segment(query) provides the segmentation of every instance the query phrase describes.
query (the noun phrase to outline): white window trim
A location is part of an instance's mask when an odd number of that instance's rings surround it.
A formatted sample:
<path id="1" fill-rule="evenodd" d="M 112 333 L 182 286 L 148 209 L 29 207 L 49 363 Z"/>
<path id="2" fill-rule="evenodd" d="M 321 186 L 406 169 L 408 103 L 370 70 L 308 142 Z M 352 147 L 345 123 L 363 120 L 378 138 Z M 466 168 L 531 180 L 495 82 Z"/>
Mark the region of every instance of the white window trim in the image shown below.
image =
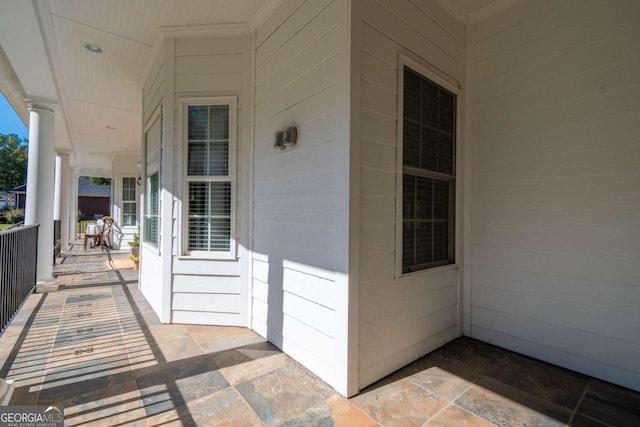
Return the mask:
<path id="1" fill-rule="evenodd" d="M 396 279 L 422 275 L 430 275 L 440 272 L 459 268 L 460 248 L 462 243 L 460 222 L 459 222 L 462 198 L 461 184 L 462 180 L 460 170 L 462 166 L 460 159 L 461 140 L 460 136 L 462 131 L 461 122 L 462 107 L 461 92 L 458 84 L 454 83 L 454 80 L 440 74 L 427 64 L 400 53 L 398 57 L 397 80 L 398 91 L 397 110 L 397 125 L 396 204 L 396 268 L 395 275 Z M 404 91 L 404 70 L 405 66 L 420 74 L 427 79 L 456 95 L 456 118 L 455 129 L 456 133 L 455 144 L 455 211 L 453 215 L 454 225 L 454 263 L 433 267 L 411 272 L 403 273 L 402 268 L 402 254 L 403 232 L 402 224 L 403 214 L 403 172 L 404 168 L 403 149 Z"/>
<path id="2" fill-rule="evenodd" d="M 179 118 L 179 133 L 180 137 L 182 161 L 180 162 L 182 169 L 182 203 L 179 232 L 181 235 L 178 239 L 178 253 L 180 258 L 189 259 L 222 260 L 237 260 L 237 179 L 236 175 L 237 137 L 237 96 L 223 96 L 221 97 L 199 97 L 181 98 L 179 102 L 180 113 Z M 187 251 L 188 227 L 188 202 L 186 198 L 188 194 L 188 183 L 193 181 L 212 182 L 231 182 L 230 251 Z M 229 141 L 228 176 L 223 178 L 212 176 L 189 176 L 187 164 L 188 160 L 188 106 L 206 106 L 209 105 L 229 105 Z"/>
<path id="3" fill-rule="evenodd" d="M 147 206 L 148 194 L 148 182 L 146 158 L 147 148 L 147 140 L 146 135 L 156 122 L 162 118 L 162 103 L 156 107 L 156 108 L 144 127 L 142 136 L 143 140 L 143 154 L 142 177 L 142 182 L 144 191 L 139 199 L 140 203 L 140 226 L 139 237 L 141 246 L 153 253 L 160 256 L 160 242 L 162 238 L 161 229 L 162 218 L 161 213 L 162 204 L 161 191 L 159 191 L 158 208 L 158 243 L 154 244 L 145 240 L 145 218 Z M 162 160 L 162 122 L 161 127 L 160 156 L 158 173 L 161 178 Z"/>
<path id="4" fill-rule="evenodd" d="M 119 195 L 121 205 L 119 223 L 123 225 L 121 227 L 124 229 L 138 229 L 139 219 L 138 215 L 140 211 L 139 208 L 139 188 L 138 181 L 139 177 L 129 174 L 119 175 L 120 194 Z M 136 203 L 136 224 L 127 226 L 124 225 L 124 217 L 125 211 L 124 207 L 125 203 Z M 124 201 L 124 178 L 133 178 L 135 181 L 135 197 L 133 201 Z"/>

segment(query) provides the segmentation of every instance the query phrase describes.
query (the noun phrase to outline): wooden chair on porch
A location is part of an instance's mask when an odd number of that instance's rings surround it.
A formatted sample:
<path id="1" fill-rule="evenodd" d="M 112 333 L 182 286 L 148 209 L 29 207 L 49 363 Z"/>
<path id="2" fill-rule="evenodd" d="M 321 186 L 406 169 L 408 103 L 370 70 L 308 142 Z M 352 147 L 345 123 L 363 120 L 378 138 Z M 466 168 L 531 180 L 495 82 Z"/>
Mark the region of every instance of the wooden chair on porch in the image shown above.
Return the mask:
<path id="1" fill-rule="evenodd" d="M 102 232 L 100 238 L 100 247 L 103 251 L 105 244 L 110 250 L 112 247 L 112 234 L 114 222 L 113 218 L 109 216 L 102 217 L 103 227 Z"/>
<path id="2" fill-rule="evenodd" d="M 103 250 L 105 244 L 111 249 L 111 235 L 114 222 L 113 217 L 105 216 L 93 224 L 87 225 L 84 238 L 84 251 L 86 249 L 88 241 L 90 245 L 90 248 L 99 247 Z"/>
<path id="3" fill-rule="evenodd" d="M 100 240 L 102 235 L 103 229 L 103 224 L 99 223 L 93 224 L 87 224 L 84 235 L 84 250 L 86 251 L 88 241 L 91 249 L 96 245 L 100 244 Z"/>

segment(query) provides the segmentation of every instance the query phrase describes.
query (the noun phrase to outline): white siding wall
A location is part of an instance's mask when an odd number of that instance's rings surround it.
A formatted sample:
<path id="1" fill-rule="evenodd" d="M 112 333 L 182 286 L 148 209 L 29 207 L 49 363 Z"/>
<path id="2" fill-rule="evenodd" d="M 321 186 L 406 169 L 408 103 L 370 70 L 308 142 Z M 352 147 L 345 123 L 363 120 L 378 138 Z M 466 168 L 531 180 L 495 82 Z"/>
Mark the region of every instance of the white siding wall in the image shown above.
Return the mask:
<path id="1" fill-rule="evenodd" d="M 347 105 L 348 95 L 344 93 L 347 81 L 348 2 L 341 0 L 292 0 L 284 2 L 256 32 L 255 71 L 254 242 L 254 254 L 252 268 L 252 328 L 288 353 L 341 392 L 347 393 L 338 382 L 345 380 L 338 374 L 346 363 L 346 358 L 339 350 L 338 330 L 345 330 L 349 326 L 341 323 L 337 300 L 338 290 L 349 284 L 341 280 L 347 272 L 347 254 L 340 242 L 346 240 L 341 230 L 346 228 L 348 207 L 344 202 L 348 189 L 348 167 L 343 162 L 349 151 L 348 128 L 342 113 Z M 274 132 L 293 125 L 298 126 L 298 145 L 283 151 L 273 149 Z"/>
<path id="2" fill-rule="evenodd" d="M 592 375 L 640 390 L 640 147 L 640 2 L 619 0 L 595 2 L 567 1 L 524 2 L 477 25 L 474 32 L 472 255 L 472 335 L 477 338 Z"/>
<path id="3" fill-rule="evenodd" d="M 402 225 L 396 218 L 396 188 L 398 60 L 399 53 L 405 54 L 454 84 L 462 80 L 461 39 L 465 35 L 462 27 L 433 0 L 362 0 L 362 25 L 361 32 L 362 54 L 361 170 L 359 332 L 359 386 L 364 387 L 456 337 L 458 333 L 458 268 L 451 268 L 435 273 L 431 270 L 395 280 L 396 244 L 396 228 Z"/>
<path id="4" fill-rule="evenodd" d="M 250 36 L 177 39 L 175 57 L 175 97 L 173 187 L 172 250 L 173 258 L 172 273 L 172 321 L 176 323 L 187 323 L 248 326 L 247 300 L 248 284 L 247 276 L 250 203 L 248 199 L 250 159 L 250 105 L 251 41 Z M 238 100 L 237 123 L 237 179 L 234 190 L 236 194 L 236 216 L 238 247 L 237 260 L 204 260 L 181 256 L 183 251 L 180 240 L 185 230 L 185 222 L 181 220 L 182 210 L 184 146 L 183 136 L 179 127 L 183 117 L 179 102 L 181 98 L 226 96 L 236 96 Z"/>
<path id="5" fill-rule="evenodd" d="M 163 322 L 168 322 L 171 320 L 163 316 L 163 309 L 167 303 L 164 299 L 165 294 L 163 290 L 163 267 L 162 260 L 157 250 L 146 245 L 141 242 L 140 257 L 140 290 L 156 313 Z M 164 95 L 165 75 L 165 54 L 159 54 L 154 63 L 147 79 L 144 83 L 143 92 L 143 128 L 145 128 L 151 119 L 156 117 L 152 115 L 162 103 Z M 139 199 L 142 206 L 143 197 L 142 195 Z M 142 169 L 140 173 L 145 173 Z M 141 206 L 141 215 L 143 207 Z M 142 233 L 140 237 L 142 241 Z"/>
<path id="6" fill-rule="evenodd" d="M 162 319 L 162 311 L 165 304 L 163 297 L 162 286 L 163 286 L 162 277 L 163 267 L 161 262 L 161 258 L 158 254 L 156 250 L 150 248 L 143 244 L 140 246 L 140 290 L 155 312 L 164 323 L 169 323 L 169 319 Z"/>

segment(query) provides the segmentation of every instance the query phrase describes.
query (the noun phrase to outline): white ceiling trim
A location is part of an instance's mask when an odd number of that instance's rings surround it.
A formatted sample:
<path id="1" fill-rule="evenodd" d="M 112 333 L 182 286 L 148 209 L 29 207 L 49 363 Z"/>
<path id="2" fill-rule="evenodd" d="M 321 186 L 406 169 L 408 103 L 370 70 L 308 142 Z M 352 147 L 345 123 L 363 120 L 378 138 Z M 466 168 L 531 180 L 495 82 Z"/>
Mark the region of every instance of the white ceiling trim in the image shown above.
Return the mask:
<path id="1" fill-rule="evenodd" d="M 247 23 L 242 23 L 238 24 L 219 24 L 197 25 L 184 25 L 168 27 L 160 27 L 151 47 L 151 51 L 148 56 L 138 80 L 138 86 L 143 87 L 144 83 L 147 79 L 162 46 L 164 39 L 171 38 L 181 39 L 213 37 L 223 37 L 240 36 L 251 33 L 254 29 Z"/>
<path id="2" fill-rule="evenodd" d="M 51 112 L 51 113 L 55 113 L 57 109 L 58 100 L 54 99 L 36 96 L 28 95 L 30 94 L 25 94 L 25 100 L 29 108 L 36 108 Z"/>
<path id="3" fill-rule="evenodd" d="M 241 35 L 249 33 L 251 29 L 248 23 L 228 23 L 223 24 L 192 25 L 184 26 L 176 26 L 160 27 L 159 31 L 164 38 L 198 38 L 222 36 L 228 36 Z"/>
<path id="4" fill-rule="evenodd" d="M 21 84 L 24 91 L 33 95 L 48 98 L 57 98 L 56 87 L 52 73 L 50 59 L 47 54 L 46 46 L 43 42 L 39 25 L 39 16 L 30 1 L 0 1 L 0 40 L 2 40 L 2 48 Z"/>
<path id="5" fill-rule="evenodd" d="M 262 6 L 254 14 L 247 23 L 221 24 L 217 24 L 186 26 L 177 26 L 163 27 L 159 28 L 153 43 L 152 48 L 138 80 L 139 87 L 143 87 L 146 80 L 160 51 L 165 38 L 199 38 L 243 35 L 251 33 L 271 16 L 284 0 L 265 0 Z"/>
<path id="6" fill-rule="evenodd" d="M 521 0 L 496 0 L 477 10 L 471 12 L 466 9 L 459 0 L 437 0 L 438 3 L 456 19 L 464 24 L 469 25 L 486 19 L 510 7 Z"/>
<path id="7" fill-rule="evenodd" d="M 252 31 L 258 29 L 256 28 L 265 22 L 267 18 L 271 16 L 275 11 L 283 2 L 285 0 L 265 0 L 264 4 L 260 8 L 249 20 L 248 24 Z"/>
<path id="8" fill-rule="evenodd" d="M 81 176 L 99 177 L 104 178 L 112 178 L 112 174 L 111 169 L 97 168 L 82 168 L 78 170 L 78 175 Z"/>
<path id="9" fill-rule="evenodd" d="M 4 95 L 7 100 L 16 112 L 24 124 L 28 126 L 28 119 L 29 115 L 26 103 L 24 99 L 24 90 L 7 57 L 0 46 L 0 90 Z"/>
<path id="10" fill-rule="evenodd" d="M 469 24 L 470 19 L 470 15 L 466 8 L 457 0 L 437 0 L 438 3 L 450 14 L 457 20 L 465 24 Z"/>
<path id="11" fill-rule="evenodd" d="M 199 38 L 243 35 L 251 33 L 253 30 L 248 23 L 237 23 L 233 24 L 214 24 L 186 26 L 178 26 L 160 27 L 158 31 L 149 55 L 138 80 L 138 85 L 142 88 L 162 47 L 163 41 L 167 38 Z"/>
<path id="12" fill-rule="evenodd" d="M 521 0 L 496 0 L 491 3 L 485 6 L 470 14 L 470 24 L 484 20 L 502 11 L 507 9 Z"/>
<path id="13" fill-rule="evenodd" d="M 55 154 L 58 155 L 68 155 L 72 154 L 72 150 L 64 148 L 55 148 Z"/>

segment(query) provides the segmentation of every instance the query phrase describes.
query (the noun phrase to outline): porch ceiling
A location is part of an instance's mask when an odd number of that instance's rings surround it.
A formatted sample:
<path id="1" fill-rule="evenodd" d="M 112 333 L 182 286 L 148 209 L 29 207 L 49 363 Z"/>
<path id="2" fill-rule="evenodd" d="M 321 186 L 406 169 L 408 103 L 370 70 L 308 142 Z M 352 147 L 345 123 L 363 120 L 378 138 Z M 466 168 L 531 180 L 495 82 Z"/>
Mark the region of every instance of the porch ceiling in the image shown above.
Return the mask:
<path id="1" fill-rule="evenodd" d="M 59 107 L 56 122 L 56 148 L 71 148 L 74 154 L 72 164 L 83 174 L 109 176 L 113 153 L 139 152 L 141 133 L 141 95 L 140 79 L 160 27 L 201 28 L 205 26 L 244 25 L 248 28 L 255 27 L 256 21 L 267 14 L 281 0 L 192 0 L 186 1 L 162 0 L 36 0 L 32 3 L 9 0 L 2 5 L 0 19 L 0 46 L 7 56 L 0 55 L 0 88 L 26 122 L 26 104 L 22 98 L 26 95 L 58 99 Z M 92 53 L 83 47 L 83 43 L 92 43 L 103 49 L 101 54 Z M 17 79 L 11 78 L 12 69 Z"/>
<path id="2" fill-rule="evenodd" d="M 509 7 L 520 0 L 437 0 L 439 4 L 459 21 L 468 24 L 482 20 L 499 12 Z"/>
<path id="3" fill-rule="evenodd" d="M 28 117 L 24 95 L 56 99 L 59 105 L 56 121 L 56 148 L 73 150 L 71 163 L 82 175 L 109 176 L 114 153 L 139 153 L 141 134 L 141 79 L 154 46 L 158 41 L 159 29 L 164 27 L 190 31 L 192 36 L 206 34 L 207 29 L 218 34 L 229 28 L 252 30 L 277 7 L 282 0 L 37 0 L 30 2 L 19 0 L 3 0 L 0 4 L 0 88 L 26 123 Z M 437 0 L 458 20 L 467 23 L 482 19 L 519 0 Z M 83 43 L 92 43 L 103 49 L 101 54 L 92 53 L 83 47 Z"/>

